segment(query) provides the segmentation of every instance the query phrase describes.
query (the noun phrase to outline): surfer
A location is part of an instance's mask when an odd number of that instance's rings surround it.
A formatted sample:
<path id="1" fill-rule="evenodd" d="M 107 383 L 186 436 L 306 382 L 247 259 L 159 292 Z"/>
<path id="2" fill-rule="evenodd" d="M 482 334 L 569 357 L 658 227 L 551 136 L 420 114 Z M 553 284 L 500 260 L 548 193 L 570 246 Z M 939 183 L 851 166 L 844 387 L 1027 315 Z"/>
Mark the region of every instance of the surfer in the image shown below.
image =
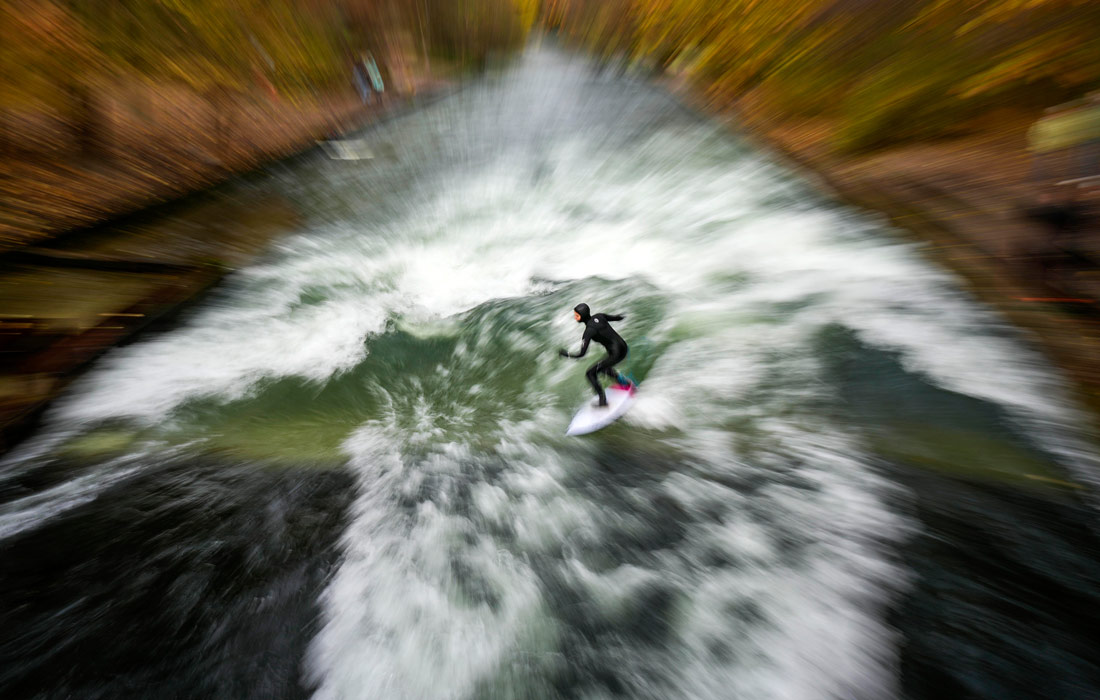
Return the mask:
<path id="1" fill-rule="evenodd" d="M 607 399 L 598 377 L 602 373 L 616 380 L 620 386 L 627 387 L 631 384 L 624 376 L 612 367 L 626 357 L 629 348 L 622 338 L 611 326 L 609 322 L 622 320 L 624 315 L 591 314 L 589 306 L 583 302 L 574 307 L 574 317 L 577 322 L 585 324 L 585 330 L 582 337 L 582 345 L 578 354 L 571 354 L 565 349 L 558 351 L 562 357 L 579 358 L 584 357 L 592 340 L 606 347 L 608 355 L 590 367 L 586 373 L 586 377 L 598 396 L 600 406 L 607 406 Z"/>

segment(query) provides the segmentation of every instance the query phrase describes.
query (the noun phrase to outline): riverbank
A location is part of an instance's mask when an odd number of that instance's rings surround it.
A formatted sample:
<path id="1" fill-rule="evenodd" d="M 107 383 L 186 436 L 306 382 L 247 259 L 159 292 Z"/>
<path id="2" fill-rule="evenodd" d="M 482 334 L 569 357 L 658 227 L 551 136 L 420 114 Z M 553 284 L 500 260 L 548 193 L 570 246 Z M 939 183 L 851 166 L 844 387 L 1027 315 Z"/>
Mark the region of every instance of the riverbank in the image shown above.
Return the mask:
<path id="1" fill-rule="evenodd" d="M 294 153 L 329 135 L 342 132 L 390 110 L 403 99 L 438 89 L 443 83 L 426 77 L 408 81 L 402 96 L 389 93 L 365 105 L 354 90 L 306 97 L 248 96 L 222 105 L 216 119 L 211 120 L 210 107 L 188 91 L 166 88 L 145 99 L 149 113 L 159 116 L 138 120 L 121 105 L 105 109 L 105 120 L 115 124 L 105 153 L 95 159 L 74 157 L 70 151 L 12 154 L 0 161 L 0 252 L 24 245 L 40 243 L 72 230 L 95 226 L 208 187 Z M 43 142 L 59 139 L 48 125 L 40 125 L 36 140 Z"/>
<path id="2" fill-rule="evenodd" d="M 860 156 L 840 156 L 826 145 L 831 124 L 790 121 L 760 110 L 748 100 L 726 105 L 714 104 L 681 76 L 661 80 L 659 84 L 689 106 L 722 121 L 817 175 L 838 197 L 858 207 L 885 215 L 893 224 L 927 245 L 922 248 L 929 257 L 963 277 L 971 292 L 994 307 L 1016 326 L 1068 377 L 1079 401 L 1090 410 L 1090 428 L 1100 434 L 1100 275 L 1093 257 L 1073 260 L 1055 245 L 1051 231 L 1027 214 L 1037 195 L 1027 173 L 1026 130 L 1030 123 L 1023 115 L 1006 116 L 985 131 L 963 138 L 884 149 Z M 1086 237 L 1085 244 L 1095 247 L 1095 237 Z"/>
<path id="3" fill-rule="evenodd" d="M 227 282 L 179 330 L 115 352 L 67 394 L 35 442 L 50 449 L 9 459 L 0 484 L 9 614 L 0 625 L 6 695 L 177 696 L 196 688 L 258 688 L 264 699 L 327 693 L 355 697 L 384 686 L 390 696 L 579 694 L 808 697 L 823 687 L 843 697 L 1081 698 L 1096 694 L 1096 540 L 1081 490 L 1053 481 L 1074 466 L 1088 474 L 1062 394 L 1045 392 L 1053 371 L 907 246 L 890 245 L 889 231 L 872 223 L 847 236 L 849 214 L 805 188 L 802 173 L 758 165 L 769 155 L 716 132 L 640 81 L 594 78 L 582 59 L 551 49 L 531 53 L 515 70 L 356 140 L 379 149 L 370 163 L 294 159 L 256 188 L 228 189 L 252 210 L 271 208 L 258 191 L 295 202 L 303 221 L 272 256 Z M 580 366 L 559 361 L 552 349 L 576 341 L 576 327 L 564 313 L 580 298 L 628 315 L 621 330 L 638 343 L 628 368 L 649 392 L 625 420 L 581 442 L 560 434 L 587 390 Z M 615 269 L 588 253 L 615 241 Z"/>
<path id="4" fill-rule="evenodd" d="M 228 274 L 250 262 L 276 238 L 293 229 L 299 217 L 289 204 L 278 199 L 244 205 L 208 195 L 202 191 L 232 178 L 316 147 L 315 137 L 362 128 L 423 104 L 450 90 L 450 83 L 422 81 L 406 96 L 367 106 L 349 102 L 344 109 L 325 112 L 315 122 L 299 121 L 296 128 L 271 141 L 269 149 L 236 159 L 232 168 L 186 164 L 190 177 L 170 184 L 162 171 L 147 167 L 141 176 L 122 180 L 101 200 L 94 200 L 90 183 L 105 174 L 89 172 L 69 182 L 75 195 L 66 205 L 38 209 L 41 228 L 33 244 L 26 236 L 0 253 L 0 454 L 6 451 L 30 431 L 45 408 L 92 360 L 141 331 L 164 325 Z M 114 217 L 98 227 L 65 231 L 62 223 L 92 217 Z"/>

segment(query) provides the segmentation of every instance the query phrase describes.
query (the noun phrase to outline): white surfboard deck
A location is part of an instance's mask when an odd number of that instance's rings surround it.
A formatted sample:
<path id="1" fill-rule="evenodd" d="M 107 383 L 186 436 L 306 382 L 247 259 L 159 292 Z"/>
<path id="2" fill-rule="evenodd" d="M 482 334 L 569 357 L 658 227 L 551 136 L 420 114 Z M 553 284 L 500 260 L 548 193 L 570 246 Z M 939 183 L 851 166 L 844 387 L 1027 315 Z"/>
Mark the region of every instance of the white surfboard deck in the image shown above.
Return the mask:
<path id="1" fill-rule="evenodd" d="M 609 425 L 625 414 L 634 401 L 635 387 L 631 386 L 628 390 L 616 387 L 610 388 L 605 391 L 608 403 L 606 407 L 598 407 L 598 399 L 594 398 L 580 409 L 573 418 L 566 432 L 566 436 L 577 436 L 594 432 Z"/>

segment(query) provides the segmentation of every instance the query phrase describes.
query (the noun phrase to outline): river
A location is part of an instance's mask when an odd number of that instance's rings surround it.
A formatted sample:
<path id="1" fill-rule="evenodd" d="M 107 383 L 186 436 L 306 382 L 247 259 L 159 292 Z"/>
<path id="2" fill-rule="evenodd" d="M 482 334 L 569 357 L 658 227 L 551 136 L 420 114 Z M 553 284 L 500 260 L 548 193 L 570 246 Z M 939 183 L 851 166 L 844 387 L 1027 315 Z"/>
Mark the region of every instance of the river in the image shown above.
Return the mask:
<path id="1" fill-rule="evenodd" d="M 111 351 L 53 405 L 40 429 L 0 465 L 0 696 L 7 698 L 702 698 L 879 700 L 885 698 L 1094 698 L 1100 695 L 1100 563 L 1092 492 L 1098 461 L 1062 379 L 1024 337 L 880 219 L 830 200 L 800 173 L 722 127 L 694 115 L 656 88 L 551 49 L 532 49 L 508 69 L 359 135 L 375 157 L 341 162 L 315 152 L 219 190 L 218 196 L 245 202 L 278 196 L 303 214 L 300 226 L 167 329 Z M 615 325 L 632 347 L 624 368 L 641 383 L 637 403 L 623 421 L 584 439 L 563 436 L 571 415 L 589 395 L 582 362 L 559 358 L 557 348 L 580 346 L 571 308 L 580 301 L 627 318 Z"/>

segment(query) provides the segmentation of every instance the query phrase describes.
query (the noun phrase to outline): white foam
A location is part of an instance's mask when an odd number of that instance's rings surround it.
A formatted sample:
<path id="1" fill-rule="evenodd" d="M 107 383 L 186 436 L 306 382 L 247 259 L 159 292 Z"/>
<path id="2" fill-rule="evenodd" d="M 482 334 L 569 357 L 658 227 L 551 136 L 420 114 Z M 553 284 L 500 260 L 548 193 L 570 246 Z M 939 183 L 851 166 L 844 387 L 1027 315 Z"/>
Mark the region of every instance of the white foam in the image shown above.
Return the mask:
<path id="1" fill-rule="evenodd" d="M 0 508 L 0 541 L 36 527 L 47 520 L 92 501 L 112 486 L 121 482 L 140 471 L 142 466 L 124 461 L 109 463 L 93 471 L 39 492 L 3 504 Z"/>
<path id="2" fill-rule="evenodd" d="M 650 646 L 604 637 L 599 648 L 634 698 L 887 698 L 893 694 L 896 645 L 883 610 L 905 578 L 889 554 L 905 536 L 907 523 L 883 504 L 890 488 L 876 476 L 854 430 L 814 411 L 828 391 L 820 368 L 820 331 L 835 323 L 851 329 L 866 343 L 898 352 L 906 367 L 949 389 L 984 399 L 1033 420 L 1034 431 L 1072 426 L 1073 417 L 1057 377 L 1002 331 L 996 318 L 958 292 L 949 277 L 850 213 L 816 202 L 760 156 L 742 154 L 707 127 L 652 129 L 647 137 L 615 145 L 620 115 L 597 127 L 564 133 L 553 120 L 596 99 L 570 69 L 549 86 L 529 72 L 500 89 L 481 87 L 423 116 L 403 139 L 416 142 L 429 129 L 463 165 L 398 186 L 370 170 L 348 171 L 324 184 L 347 200 L 410 196 L 405 213 L 358 211 L 287 240 L 268 263 L 240 273 L 218 301 L 174 332 L 113 352 L 50 416 L 57 429 L 121 417 L 156 425 L 199 398 L 225 402 L 255 393 L 265 380 L 296 376 L 321 384 L 365 362 L 377 337 L 396 327 L 423 341 L 458 337 L 454 351 L 425 377 L 397 372 L 363 388 L 381 408 L 344 444 L 359 490 L 342 546 L 344 558 L 323 600 L 324 622 L 308 658 L 320 698 L 461 698 L 531 678 L 570 631 L 553 608 L 551 584 L 567 585 L 619 625 L 646 589 L 665 585 L 673 601 L 668 635 Z M 579 366 L 559 360 L 552 350 L 579 342 L 569 309 L 580 300 L 629 317 L 617 327 L 633 345 L 643 328 L 661 348 L 625 423 L 635 437 L 567 441 L 559 434 L 586 390 Z M 681 509 L 682 536 L 665 546 L 642 547 L 652 522 L 666 516 L 655 503 Z M 524 392 L 502 399 L 488 384 L 502 357 L 530 358 L 514 381 Z M 601 459 L 636 449 L 638 486 L 618 484 Z M 492 316 L 490 302 L 515 299 L 525 324 Z M 34 507 L 77 502 L 60 490 Z M 1077 462 L 1091 458 L 1087 451 L 1059 443 Z M 636 561 L 592 563 L 627 551 Z M 535 160 L 546 161 L 537 180 L 530 171 Z"/>
<path id="3" fill-rule="evenodd" d="M 262 296 L 245 307 L 219 307 L 208 311 L 183 330 L 113 352 L 100 365 L 57 410 L 55 420 L 62 422 L 129 418 L 151 423 L 162 421 L 177 406 L 197 398 L 213 398 L 224 401 L 242 398 L 260 379 L 298 376 L 320 382 L 338 371 L 352 367 L 366 355 L 366 335 L 384 328 L 385 311 L 348 295 L 307 308 L 289 309 L 286 290 Z"/>
<path id="4" fill-rule="evenodd" d="M 393 441 L 384 437 L 393 427 L 371 426 L 359 431 L 347 444 L 361 477 L 360 496 L 354 508 L 355 520 L 344 537 L 345 560 L 326 594 L 327 623 L 311 649 L 311 666 L 319 685 L 316 698 L 465 698 L 478 680 L 495 668 L 506 651 L 516 643 L 539 609 L 538 585 L 524 560 L 494 548 L 491 537 L 480 533 L 478 523 L 448 511 L 444 503 L 415 499 L 425 479 L 461 479 L 461 448 L 436 454 L 424 461 L 408 464 Z M 500 518 L 500 495 L 481 497 L 472 504 L 485 507 L 484 516 L 489 522 Z M 456 581 L 456 567 L 465 567 L 477 577 L 477 581 Z M 470 595 L 469 588 L 485 587 L 484 600 Z M 415 507 L 402 508 L 402 499 L 416 500 Z M 448 498 L 446 485 L 439 497 Z"/>

